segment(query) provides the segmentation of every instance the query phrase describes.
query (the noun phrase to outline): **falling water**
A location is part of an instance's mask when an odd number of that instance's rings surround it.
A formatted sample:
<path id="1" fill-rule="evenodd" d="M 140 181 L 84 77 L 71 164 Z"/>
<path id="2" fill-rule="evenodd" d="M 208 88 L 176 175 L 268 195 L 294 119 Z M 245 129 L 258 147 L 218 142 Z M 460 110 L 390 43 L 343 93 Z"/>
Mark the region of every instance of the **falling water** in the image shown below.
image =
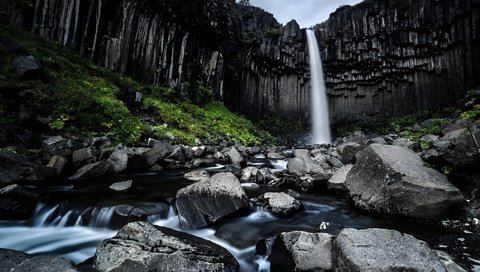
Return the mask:
<path id="1" fill-rule="evenodd" d="M 310 30 L 307 30 L 307 36 L 309 53 L 310 59 L 311 93 L 312 123 L 312 143 L 315 144 L 331 143 L 331 137 L 329 121 L 328 107 L 325 83 L 324 80 L 322 62 L 320 56 L 319 48 L 317 42 L 314 31 Z"/>

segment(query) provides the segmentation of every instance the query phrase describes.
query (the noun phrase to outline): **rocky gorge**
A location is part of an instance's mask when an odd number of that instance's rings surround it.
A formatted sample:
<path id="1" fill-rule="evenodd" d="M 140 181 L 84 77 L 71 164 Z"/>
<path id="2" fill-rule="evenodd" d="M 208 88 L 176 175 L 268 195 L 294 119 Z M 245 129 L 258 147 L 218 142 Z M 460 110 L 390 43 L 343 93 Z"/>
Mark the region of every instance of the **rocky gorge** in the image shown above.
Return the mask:
<path id="1" fill-rule="evenodd" d="M 294 142 L 279 140 L 258 128 L 250 121 L 229 111 L 224 105 L 253 119 L 265 119 L 269 127 L 280 126 L 288 131 L 310 119 L 310 73 L 305 31 L 294 21 L 281 26 L 270 13 L 249 5 L 231 1 L 69 0 L 1 1 L 0 48 L 0 248 L 0 271 L 447 271 L 480 271 L 480 175 L 480 91 L 477 76 L 479 4 L 476 0 L 453 0 L 365 1 L 357 5 L 340 7 L 327 21 L 313 27 L 321 49 L 333 124 L 346 123 L 348 130 L 333 136 L 333 143 L 313 144 L 299 137 Z M 277 124 L 276 116 L 290 121 Z"/>

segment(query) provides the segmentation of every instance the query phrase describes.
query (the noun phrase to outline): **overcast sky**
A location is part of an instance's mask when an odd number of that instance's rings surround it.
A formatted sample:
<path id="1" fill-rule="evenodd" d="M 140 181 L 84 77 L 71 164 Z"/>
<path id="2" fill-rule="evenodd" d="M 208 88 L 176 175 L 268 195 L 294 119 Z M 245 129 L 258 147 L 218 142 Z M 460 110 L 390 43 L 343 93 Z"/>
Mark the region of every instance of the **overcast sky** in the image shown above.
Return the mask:
<path id="1" fill-rule="evenodd" d="M 273 14 L 278 21 L 284 25 L 293 19 L 297 21 L 301 27 L 309 27 L 322 22 L 328 19 L 330 13 L 334 12 L 339 7 L 344 4 L 353 5 L 362 1 L 360 0 L 250 0 L 251 5 L 260 7 Z"/>

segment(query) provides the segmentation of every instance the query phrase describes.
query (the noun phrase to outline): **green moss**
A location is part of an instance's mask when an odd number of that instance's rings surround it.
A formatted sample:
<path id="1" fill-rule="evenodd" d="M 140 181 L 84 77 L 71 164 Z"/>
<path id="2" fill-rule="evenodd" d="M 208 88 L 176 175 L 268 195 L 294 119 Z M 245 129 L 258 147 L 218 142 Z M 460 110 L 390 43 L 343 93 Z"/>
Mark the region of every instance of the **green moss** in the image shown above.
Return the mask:
<path id="1" fill-rule="evenodd" d="M 123 77 L 107 69 L 96 66 L 89 60 L 78 56 L 54 43 L 42 40 L 32 34 L 0 26 L 0 34 L 13 38 L 42 63 L 48 84 L 37 83 L 34 102 L 39 105 L 32 105 L 39 111 L 45 111 L 43 114 L 53 116 L 49 126 L 55 133 L 66 133 L 82 136 L 107 136 L 114 141 L 129 144 L 139 140 L 143 136 L 150 136 L 172 140 L 179 143 L 197 144 L 200 139 L 213 144 L 224 138 L 245 144 L 257 144 L 272 140 L 271 135 L 255 127 L 250 121 L 231 112 L 222 104 L 214 101 L 212 89 L 200 81 L 196 84 L 195 99 L 207 104 L 202 106 L 193 104 L 189 101 L 178 97 L 172 88 L 160 86 L 142 84 L 127 77 Z M 157 124 L 144 124 L 121 100 L 122 92 L 130 86 L 144 94 L 143 107 L 135 111 L 143 110 L 142 115 L 151 115 Z"/>

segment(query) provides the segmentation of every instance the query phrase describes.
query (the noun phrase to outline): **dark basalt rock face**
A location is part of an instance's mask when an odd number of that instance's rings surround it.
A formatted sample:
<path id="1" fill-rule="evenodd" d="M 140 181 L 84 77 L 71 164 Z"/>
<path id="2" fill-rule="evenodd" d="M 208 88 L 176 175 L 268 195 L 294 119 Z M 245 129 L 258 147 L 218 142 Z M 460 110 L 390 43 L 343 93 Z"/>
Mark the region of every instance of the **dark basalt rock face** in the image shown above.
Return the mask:
<path id="1" fill-rule="evenodd" d="M 339 9 L 325 22 L 315 28 L 322 52 L 330 101 L 331 116 L 334 123 L 386 118 L 454 104 L 459 99 L 470 89 L 480 84 L 480 78 L 476 75 L 480 74 L 480 36 L 477 30 L 480 26 L 480 2 L 475 0 L 408 0 L 404 1 L 394 0 L 385 1 L 369 0 L 352 7 L 347 6 Z"/>
<path id="2" fill-rule="evenodd" d="M 22 2 L 8 0 L 0 2 L 0 11 L 5 13 L 6 22 L 35 32 L 47 39 L 55 40 L 106 67 L 144 81 L 175 86 L 178 94 L 189 97 L 194 101 L 201 101 L 202 94 L 196 91 L 198 79 L 210 85 L 216 97 L 224 101 L 227 106 L 252 118 L 275 116 L 297 121 L 309 121 L 310 107 L 308 52 L 305 33 L 294 20 L 283 27 L 272 15 L 256 7 L 238 5 L 232 0 L 210 0 L 206 1 L 168 0 L 161 1 L 147 0 L 49 0 L 32 1 L 30 6 Z M 368 0 L 353 7 L 347 6 L 340 8 L 325 22 L 314 27 L 322 54 L 330 104 L 330 115 L 333 123 L 355 122 L 392 117 L 454 104 L 467 90 L 479 85 L 480 59 L 480 3 L 476 0 Z"/>

